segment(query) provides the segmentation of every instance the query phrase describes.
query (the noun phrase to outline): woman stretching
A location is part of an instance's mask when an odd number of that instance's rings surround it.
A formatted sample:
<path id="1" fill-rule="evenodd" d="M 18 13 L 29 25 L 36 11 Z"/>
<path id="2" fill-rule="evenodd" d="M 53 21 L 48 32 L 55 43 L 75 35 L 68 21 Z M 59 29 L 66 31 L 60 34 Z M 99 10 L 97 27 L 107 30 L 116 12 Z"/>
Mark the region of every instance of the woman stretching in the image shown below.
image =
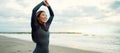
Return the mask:
<path id="1" fill-rule="evenodd" d="M 34 53 L 49 53 L 49 28 L 54 16 L 54 14 L 48 2 L 46 1 L 48 0 L 45 0 L 43 1 L 36 6 L 34 8 L 32 12 L 31 24 L 32 32 L 32 40 L 36 43 L 36 47 L 33 52 Z M 38 11 L 38 10 L 42 5 L 47 7 L 49 11 L 50 15 L 49 19 L 47 21 L 47 16 L 45 12 L 46 11 Z"/>

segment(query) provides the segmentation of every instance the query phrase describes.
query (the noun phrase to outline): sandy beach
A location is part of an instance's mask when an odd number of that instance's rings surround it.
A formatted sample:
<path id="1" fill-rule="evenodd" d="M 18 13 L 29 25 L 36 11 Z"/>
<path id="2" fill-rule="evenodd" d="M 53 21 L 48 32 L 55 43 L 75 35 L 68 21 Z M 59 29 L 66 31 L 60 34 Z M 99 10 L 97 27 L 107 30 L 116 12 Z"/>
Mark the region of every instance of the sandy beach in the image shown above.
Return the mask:
<path id="1" fill-rule="evenodd" d="M 13 38 L 3 37 L 5 36 L 0 36 L 0 53 L 32 53 L 33 49 L 34 51 L 35 43 L 29 41 L 21 40 Z M 49 46 L 50 53 L 99 53 L 101 52 L 90 51 L 77 49 L 64 47 L 58 46 L 50 45 L 50 48 Z"/>

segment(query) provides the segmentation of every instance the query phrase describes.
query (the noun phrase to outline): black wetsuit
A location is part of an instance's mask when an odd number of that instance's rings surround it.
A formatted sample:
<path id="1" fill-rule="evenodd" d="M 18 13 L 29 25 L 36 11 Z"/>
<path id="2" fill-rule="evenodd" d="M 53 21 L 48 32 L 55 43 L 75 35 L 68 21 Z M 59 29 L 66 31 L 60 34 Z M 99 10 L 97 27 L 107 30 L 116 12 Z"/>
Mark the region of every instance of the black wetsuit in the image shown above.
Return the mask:
<path id="1" fill-rule="evenodd" d="M 47 7 L 49 11 L 50 15 L 49 19 L 48 20 L 44 25 L 39 23 L 38 23 L 36 15 L 37 10 L 43 5 L 45 5 L 44 2 L 39 3 L 37 6 L 35 6 L 32 12 L 31 24 L 32 32 L 32 40 L 36 43 L 36 47 L 33 53 L 49 53 L 49 28 L 54 16 L 54 14 L 50 6 Z"/>

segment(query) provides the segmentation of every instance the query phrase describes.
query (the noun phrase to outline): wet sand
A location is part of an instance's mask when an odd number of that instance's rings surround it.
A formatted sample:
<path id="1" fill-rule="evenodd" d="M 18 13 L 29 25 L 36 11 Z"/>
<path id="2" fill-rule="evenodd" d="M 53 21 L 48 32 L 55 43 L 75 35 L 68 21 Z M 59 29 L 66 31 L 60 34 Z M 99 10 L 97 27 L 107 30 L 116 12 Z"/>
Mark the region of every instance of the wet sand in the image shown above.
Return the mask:
<path id="1" fill-rule="evenodd" d="M 29 41 L 21 40 L 13 38 L 3 37 L 5 36 L 0 36 L 0 53 L 32 53 L 35 47 L 35 43 Z M 101 53 L 99 52 L 92 51 L 84 50 L 77 49 L 65 47 L 60 46 L 50 45 L 49 49 L 50 51 L 50 53 Z"/>

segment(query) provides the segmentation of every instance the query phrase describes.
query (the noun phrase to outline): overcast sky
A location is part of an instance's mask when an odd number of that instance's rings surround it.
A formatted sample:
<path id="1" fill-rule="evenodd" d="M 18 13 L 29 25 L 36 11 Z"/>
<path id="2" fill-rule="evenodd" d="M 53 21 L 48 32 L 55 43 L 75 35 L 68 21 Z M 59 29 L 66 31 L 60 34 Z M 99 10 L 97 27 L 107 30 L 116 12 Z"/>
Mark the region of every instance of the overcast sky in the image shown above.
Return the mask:
<path id="1" fill-rule="evenodd" d="M 48 0 L 54 12 L 55 16 L 50 28 L 50 31 L 55 32 L 61 31 L 70 32 L 79 32 L 96 33 L 104 33 L 119 32 L 120 34 L 120 0 Z M 35 6 L 43 0 L 0 0 L 0 32 L 13 32 L 11 31 L 18 32 L 30 32 L 31 30 L 30 22 L 31 20 L 31 13 L 34 6 Z M 46 7 L 42 6 L 41 9 L 41 10 L 45 10 L 49 18 L 49 15 Z"/>

